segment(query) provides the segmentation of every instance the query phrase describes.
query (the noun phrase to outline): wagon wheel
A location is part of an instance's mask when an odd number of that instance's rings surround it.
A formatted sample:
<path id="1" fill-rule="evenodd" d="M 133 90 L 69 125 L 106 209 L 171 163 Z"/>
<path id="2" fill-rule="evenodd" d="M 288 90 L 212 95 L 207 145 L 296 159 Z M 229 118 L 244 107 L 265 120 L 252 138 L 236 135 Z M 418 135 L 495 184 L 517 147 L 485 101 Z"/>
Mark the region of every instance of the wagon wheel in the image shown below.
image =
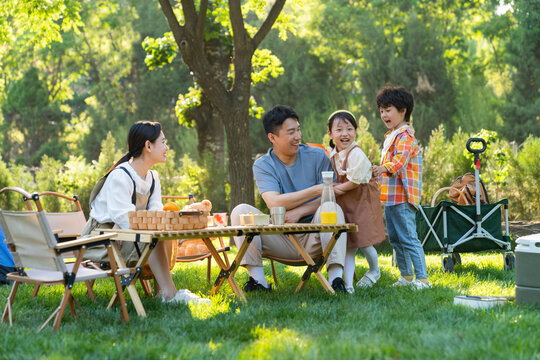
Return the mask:
<path id="1" fill-rule="evenodd" d="M 462 261 L 461 262 L 461 257 L 459 253 L 453 253 L 452 255 L 452 259 L 454 263 L 454 264 L 459 265 L 457 264 L 461 265 Z"/>
<path id="2" fill-rule="evenodd" d="M 451 256 L 447 256 L 443 257 L 443 270 L 446 272 L 450 273 L 454 271 L 454 262 Z"/>
<path id="3" fill-rule="evenodd" d="M 506 253 L 504 256 L 504 270 L 507 271 L 514 269 L 515 263 L 515 256 L 511 253 Z"/>

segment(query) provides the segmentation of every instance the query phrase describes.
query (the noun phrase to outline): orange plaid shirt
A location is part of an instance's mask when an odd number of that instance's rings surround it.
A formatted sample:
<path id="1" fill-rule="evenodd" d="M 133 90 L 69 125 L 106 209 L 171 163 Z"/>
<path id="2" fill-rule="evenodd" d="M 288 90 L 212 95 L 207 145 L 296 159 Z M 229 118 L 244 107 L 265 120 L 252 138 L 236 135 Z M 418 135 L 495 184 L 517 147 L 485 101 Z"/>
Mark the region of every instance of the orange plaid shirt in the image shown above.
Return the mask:
<path id="1" fill-rule="evenodd" d="M 414 136 L 414 132 L 413 128 L 408 126 L 401 128 L 383 158 L 382 164 L 388 169 L 389 173 L 384 173 L 380 178 L 380 182 L 381 202 L 386 206 L 395 205 L 408 202 L 416 207 L 420 205 L 422 178 L 422 163 L 421 150 Z M 386 138 L 392 131 L 388 131 L 385 135 Z"/>

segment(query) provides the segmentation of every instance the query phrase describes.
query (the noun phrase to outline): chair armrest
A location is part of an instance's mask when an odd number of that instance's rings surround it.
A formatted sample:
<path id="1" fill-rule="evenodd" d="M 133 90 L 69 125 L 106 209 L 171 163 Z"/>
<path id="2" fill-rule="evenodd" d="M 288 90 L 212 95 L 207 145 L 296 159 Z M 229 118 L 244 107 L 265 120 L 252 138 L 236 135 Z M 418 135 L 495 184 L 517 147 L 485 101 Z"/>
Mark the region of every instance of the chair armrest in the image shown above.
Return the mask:
<path id="1" fill-rule="evenodd" d="M 0 194 L 6 191 L 14 191 L 19 193 L 29 199 L 32 199 L 32 195 L 27 192 L 23 189 L 19 187 L 5 187 L 0 190 Z"/>
<path id="2" fill-rule="evenodd" d="M 56 249 L 61 250 L 76 247 L 80 247 L 84 245 L 91 244 L 105 240 L 109 240 L 117 235 L 117 233 L 112 232 L 104 234 L 88 237 L 77 239 L 56 244 Z"/>

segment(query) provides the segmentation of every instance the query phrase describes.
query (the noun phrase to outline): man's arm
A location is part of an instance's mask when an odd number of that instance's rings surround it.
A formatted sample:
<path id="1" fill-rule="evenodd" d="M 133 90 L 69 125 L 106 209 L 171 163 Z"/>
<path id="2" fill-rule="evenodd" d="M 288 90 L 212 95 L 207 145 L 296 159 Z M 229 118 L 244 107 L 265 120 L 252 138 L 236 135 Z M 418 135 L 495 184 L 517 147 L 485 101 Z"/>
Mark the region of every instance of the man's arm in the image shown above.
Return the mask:
<path id="1" fill-rule="evenodd" d="M 289 210 L 294 209 L 298 207 L 308 201 L 312 199 L 321 195 L 322 191 L 322 184 L 318 184 L 302 190 L 294 192 L 282 194 L 276 191 L 267 191 L 261 194 L 262 197 L 266 204 L 269 208 L 274 207 L 282 206 Z M 313 214 L 316 210 L 316 206 L 314 211 L 309 214 Z"/>
<path id="2" fill-rule="evenodd" d="M 285 214 L 285 223 L 297 223 L 302 217 L 314 214 L 317 210 L 320 205 L 320 199 L 315 199 L 307 203 L 287 211 Z"/>

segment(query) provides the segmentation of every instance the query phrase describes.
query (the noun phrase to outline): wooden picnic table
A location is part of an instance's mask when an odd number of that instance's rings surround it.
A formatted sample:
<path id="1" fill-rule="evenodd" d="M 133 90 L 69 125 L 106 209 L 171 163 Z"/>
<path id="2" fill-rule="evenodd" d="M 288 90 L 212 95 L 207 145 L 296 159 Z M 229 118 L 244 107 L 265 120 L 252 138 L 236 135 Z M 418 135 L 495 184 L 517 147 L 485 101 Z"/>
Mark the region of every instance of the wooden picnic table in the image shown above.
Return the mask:
<path id="1" fill-rule="evenodd" d="M 213 285 L 210 295 L 215 295 L 226 279 L 237 297 L 246 302 L 246 298 L 234 278 L 236 272 L 254 236 L 262 235 L 283 234 L 287 235 L 307 264 L 307 268 L 296 290 L 298 292 L 313 272 L 327 292 L 334 293 L 333 289 L 320 271 L 325 264 L 329 254 L 341 233 L 357 231 L 357 224 L 334 224 L 330 225 L 295 223 L 294 224 L 254 226 L 236 226 L 214 227 L 192 230 L 177 230 L 173 231 L 161 230 L 104 229 L 95 229 L 92 234 L 101 234 L 109 232 L 118 233 L 112 240 L 123 241 L 131 241 L 139 243 L 148 244 L 142 252 L 136 267 L 142 267 L 146 263 L 151 252 L 156 245 L 158 241 L 162 241 L 179 239 L 184 240 L 199 238 L 203 240 L 221 270 Z M 316 263 L 293 235 L 303 233 L 317 233 L 333 233 L 331 240 Z M 227 266 L 210 239 L 218 237 L 230 237 L 232 236 L 245 236 L 245 240 L 239 249 L 235 258 L 229 266 Z M 138 315 L 145 316 L 145 312 L 134 285 L 139 275 L 137 271 L 124 286 L 127 286 Z M 125 263 L 115 242 L 113 248 L 119 267 L 126 267 Z M 115 295 L 108 306 L 112 306 L 115 300 Z"/>

